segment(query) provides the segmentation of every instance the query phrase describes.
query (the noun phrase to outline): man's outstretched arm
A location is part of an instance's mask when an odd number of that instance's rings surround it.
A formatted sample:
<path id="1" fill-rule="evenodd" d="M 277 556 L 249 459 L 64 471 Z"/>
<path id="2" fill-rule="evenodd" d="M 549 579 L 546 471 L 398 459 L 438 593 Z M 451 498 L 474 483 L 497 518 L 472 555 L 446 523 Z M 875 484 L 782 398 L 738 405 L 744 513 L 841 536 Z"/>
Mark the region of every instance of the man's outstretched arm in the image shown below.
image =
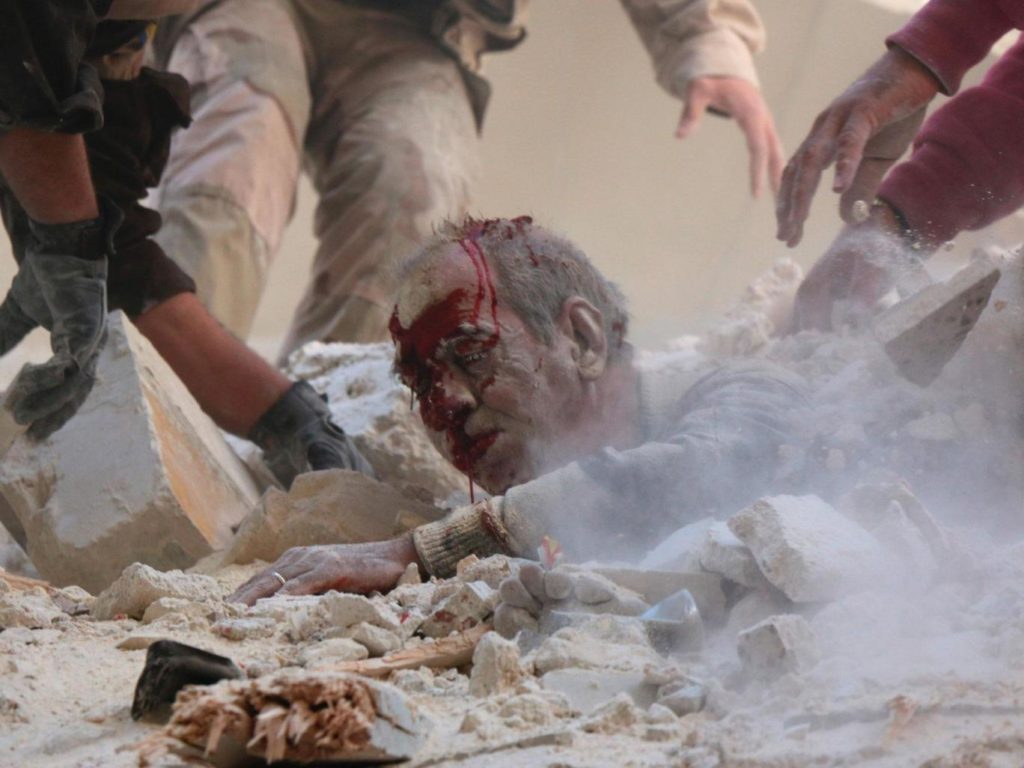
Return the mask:
<path id="1" fill-rule="evenodd" d="M 658 83 L 669 93 L 683 102 L 684 107 L 676 132 L 678 139 L 694 134 L 708 109 L 734 118 L 745 135 L 750 157 L 750 180 L 752 195 L 759 196 L 767 179 L 773 190 L 777 189 L 783 163 L 782 149 L 771 114 L 760 92 L 753 55 L 764 47 L 764 28 L 752 4 L 746 0 L 677 0 L 673 2 L 653 2 L 649 0 L 620 0 L 652 59 Z"/>

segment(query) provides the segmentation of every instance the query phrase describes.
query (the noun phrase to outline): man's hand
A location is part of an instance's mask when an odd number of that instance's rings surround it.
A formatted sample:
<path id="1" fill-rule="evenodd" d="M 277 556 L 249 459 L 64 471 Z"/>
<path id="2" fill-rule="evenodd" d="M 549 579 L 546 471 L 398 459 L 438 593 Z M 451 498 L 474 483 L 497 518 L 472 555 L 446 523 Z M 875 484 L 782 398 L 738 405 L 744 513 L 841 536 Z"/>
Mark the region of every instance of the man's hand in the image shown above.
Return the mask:
<path id="1" fill-rule="evenodd" d="M 750 157 L 750 183 L 752 195 L 756 198 L 763 192 L 766 176 L 773 192 L 778 192 L 783 163 L 783 149 L 777 134 L 772 116 L 758 88 L 751 83 L 740 78 L 724 77 L 699 77 L 689 83 L 686 102 L 676 133 L 677 138 L 684 139 L 694 133 L 708 108 L 735 118 L 745 136 Z"/>
<path id="2" fill-rule="evenodd" d="M 825 169 L 835 161 L 836 168 L 832 191 L 842 194 L 841 205 L 846 217 L 855 199 L 871 200 L 884 174 L 911 142 L 923 119 L 925 107 L 937 93 L 940 83 L 918 60 L 893 47 L 817 117 L 809 134 L 784 170 L 777 206 L 778 238 L 792 247 L 800 242 L 812 199 Z"/>
<path id="3" fill-rule="evenodd" d="M 229 597 L 229 601 L 253 605 L 258 599 L 276 595 L 301 595 L 316 594 L 332 590 L 364 594 L 376 591 L 386 591 L 395 586 L 409 564 L 419 562 L 411 534 L 387 541 L 355 544 L 325 545 L 292 548 L 283 554 L 274 564 L 245 583 Z"/>
<path id="4" fill-rule="evenodd" d="M 872 207 L 868 221 L 846 227 L 810 271 L 797 291 L 794 308 L 793 330 L 833 330 L 836 307 L 843 306 L 852 314 L 867 314 L 892 287 L 901 269 L 910 269 L 915 257 L 900 234 L 899 226 L 891 209 L 883 204 Z"/>
<path id="5" fill-rule="evenodd" d="M 120 212 L 111 207 L 99 219 L 63 224 L 43 224 L 30 220 L 31 237 L 24 259 L 8 294 L 0 308 L 0 354 L 5 353 L 36 325 L 50 330 L 53 358 L 42 364 L 24 366 L 12 384 L 6 402 L 18 424 L 30 424 L 29 435 L 37 440 L 45 439 L 70 419 L 85 400 L 92 388 L 99 354 L 106 339 L 106 295 L 107 253 L 111 252 L 113 232 L 120 220 Z"/>
<path id="6" fill-rule="evenodd" d="M 547 571 L 537 563 L 524 563 L 515 574 L 504 579 L 499 587 L 499 603 L 494 614 L 494 629 L 505 637 L 512 638 L 522 629 L 537 631 L 545 614 L 551 610 L 628 615 L 638 615 L 649 607 L 636 595 L 619 587 L 605 577 L 587 570 L 560 566 Z"/>

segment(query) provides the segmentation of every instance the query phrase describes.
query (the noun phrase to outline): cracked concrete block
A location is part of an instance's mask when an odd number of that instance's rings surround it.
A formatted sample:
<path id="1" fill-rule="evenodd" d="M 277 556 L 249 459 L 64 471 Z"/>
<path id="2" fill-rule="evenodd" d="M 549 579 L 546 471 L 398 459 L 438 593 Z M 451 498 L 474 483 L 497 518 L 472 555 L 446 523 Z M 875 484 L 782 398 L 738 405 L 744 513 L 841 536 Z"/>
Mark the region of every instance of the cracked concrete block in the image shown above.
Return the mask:
<path id="1" fill-rule="evenodd" d="M 877 540 L 861 526 L 847 518 L 816 496 L 775 496 L 761 499 L 729 520 L 729 528 L 752 552 L 764 576 L 791 600 L 798 603 L 832 600 L 877 584 L 884 579 L 889 565 Z"/>
<path id="2" fill-rule="evenodd" d="M 700 554 L 700 564 L 706 570 L 722 576 L 730 581 L 752 589 L 768 588 L 769 584 L 760 570 L 752 553 L 732 532 L 725 522 L 719 521 L 708 529 L 703 549 Z"/>
<path id="3" fill-rule="evenodd" d="M 755 676 L 768 677 L 788 672 L 803 672 L 814 666 L 820 658 L 814 631 L 803 617 L 795 614 L 786 614 L 769 618 L 737 635 L 737 648 L 738 654 L 746 669 Z"/>
<path id="4" fill-rule="evenodd" d="M 212 421 L 204 414 L 175 374 L 121 312 L 111 313 L 107 341 L 99 360 L 96 385 L 75 417 L 41 445 L 21 435 L 0 463 L 0 488 L 25 534 L 27 552 L 41 575 L 56 585 L 78 584 L 95 593 L 106 587 L 132 562 L 144 562 L 162 569 L 184 568 L 230 541 L 233 527 L 255 506 L 259 496 L 250 476 Z"/>
<path id="5" fill-rule="evenodd" d="M 475 696 L 485 697 L 514 688 L 523 677 L 519 662 L 520 656 L 518 645 L 514 642 L 503 638 L 495 632 L 487 632 L 479 642 L 473 653 L 469 687 L 470 693 Z"/>
<path id="6" fill-rule="evenodd" d="M 419 628 L 429 638 L 443 638 L 455 631 L 464 631 L 478 625 L 494 611 L 498 600 L 498 592 L 481 581 L 460 584 L 458 590 L 440 603 Z"/>
<path id="7" fill-rule="evenodd" d="M 257 560 L 273 562 L 290 548 L 325 543 L 353 543 L 384 540 L 417 526 L 443 517 L 445 511 L 403 494 L 391 487 L 360 473 L 338 468 L 299 475 L 288 492 L 273 487 L 241 524 L 228 549 L 216 558 L 217 564 L 248 563 Z"/>
<path id="8" fill-rule="evenodd" d="M 188 574 L 178 571 L 162 572 L 141 563 L 134 563 L 124 570 L 120 577 L 97 597 L 91 611 L 94 618 L 106 621 L 120 614 L 136 619 L 141 619 L 150 605 L 159 599 L 171 597 L 194 601 L 218 598 L 222 595 L 222 589 L 216 580 L 208 576 L 195 574 Z"/>

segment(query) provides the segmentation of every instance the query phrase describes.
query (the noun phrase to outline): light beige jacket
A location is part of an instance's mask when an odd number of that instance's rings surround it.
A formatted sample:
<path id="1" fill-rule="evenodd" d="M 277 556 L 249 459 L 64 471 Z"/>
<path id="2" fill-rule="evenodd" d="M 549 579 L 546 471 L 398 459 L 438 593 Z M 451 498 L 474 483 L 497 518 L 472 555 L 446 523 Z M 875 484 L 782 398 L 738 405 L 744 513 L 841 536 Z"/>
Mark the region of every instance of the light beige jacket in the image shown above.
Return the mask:
<path id="1" fill-rule="evenodd" d="M 685 100 L 688 82 L 700 76 L 728 76 L 741 78 L 758 85 L 758 80 L 752 56 L 764 48 L 765 35 L 762 23 L 750 0 L 620 0 L 651 57 L 659 84 L 673 96 Z M 526 34 L 529 0 L 449 0 L 438 14 L 435 21 L 434 36 L 471 72 L 480 73 L 482 53 L 514 47 Z"/>

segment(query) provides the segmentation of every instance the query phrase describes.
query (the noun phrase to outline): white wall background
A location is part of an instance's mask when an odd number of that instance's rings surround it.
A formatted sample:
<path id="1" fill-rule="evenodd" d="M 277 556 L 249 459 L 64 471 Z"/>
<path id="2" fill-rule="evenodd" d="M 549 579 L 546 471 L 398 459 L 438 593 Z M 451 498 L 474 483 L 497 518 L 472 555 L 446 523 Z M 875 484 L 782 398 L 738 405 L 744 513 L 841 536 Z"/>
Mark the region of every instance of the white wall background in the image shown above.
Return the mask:
<path id="1" fill-rule="evenodd" d="M 817 199 L 803 244 L 793 253 L 775 241 L 772 199 L 750 201 L 747 190 L 747 154 L 741 134 L 732 123 L 709 116 L 697 135 L 681 143 L 672 136 L 681 106 L 656 86 L 647 56 L 619 4 L 610 0 L 539 0 L 534 3 L 528 39 L 516 51 L 489 57 L 487 66 L 494 93 L 484 132 L 485 180 L 478 192 L 476 212 L 488 216 L 530 215 L 575 239 L 632 298 L 634 338 L 649 346 L 706 324 L 776 257 L 788 253 L 807 266 L 824 250 L 839 225 L 831 193 L 825 192 Z M 907 19 L 907 11 L 890 10 L 921 5 L 917 0 L 755 0 L 769 31 L 769 48 L 759 59 L 764 89 L 788 153 L 798 146 L 816 113 L 883 51 L 883 38 Z M 315 195 L 304 180 L 296 212 L 270 280 L 252 336 L 258 348 L 271 355 L 301 292 L 312 254 L 311 218 Z M 6 285 L 13 273 L 13 259 L 0 252 L 0 284 Z M 19 363 L 10 356 L 0 364 L 0 378 Z"/>

